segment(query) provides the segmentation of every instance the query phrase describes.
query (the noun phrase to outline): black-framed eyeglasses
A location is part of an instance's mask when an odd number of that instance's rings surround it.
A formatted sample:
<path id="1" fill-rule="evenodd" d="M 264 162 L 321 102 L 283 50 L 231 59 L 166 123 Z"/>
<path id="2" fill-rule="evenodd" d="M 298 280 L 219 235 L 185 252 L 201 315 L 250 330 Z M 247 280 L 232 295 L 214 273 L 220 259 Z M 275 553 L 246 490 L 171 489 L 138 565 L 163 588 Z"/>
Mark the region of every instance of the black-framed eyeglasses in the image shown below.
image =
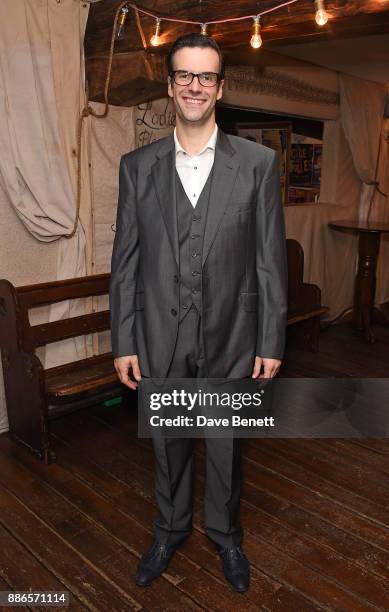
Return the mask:
<path id="1" fill-rule="evenodd" d="M 193 73 L 188 71 L 182 70 L 174 70 L 170 74 L 174 81 L 178 85 L 182 85 L 186 86 L 191 84 L 195 76 L 197 77 L 199 82 L 201 86 L 208 87 L 214 86 L 218 83 L 219 79 L 219 73 L 209 72 Z"/>

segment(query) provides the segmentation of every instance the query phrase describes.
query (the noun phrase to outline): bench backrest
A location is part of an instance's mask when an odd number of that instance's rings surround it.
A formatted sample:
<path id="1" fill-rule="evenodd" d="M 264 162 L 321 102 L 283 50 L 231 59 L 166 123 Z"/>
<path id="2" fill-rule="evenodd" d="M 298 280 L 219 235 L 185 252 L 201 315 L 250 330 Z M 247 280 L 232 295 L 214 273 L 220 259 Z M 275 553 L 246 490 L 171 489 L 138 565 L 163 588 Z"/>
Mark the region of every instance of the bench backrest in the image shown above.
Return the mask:
<path id="1" fill-rule="evenodd" d="M 69 338 L 109 329 L 110 325 L 109 310 L 89 313 L 71 318 L 48 322 L 36 325 L 30 325 L 29 316 L 29 310 L 35 307 L 49 305 L 66 300 L 109 294 L 110 273 L 91 276 L 22 286 L 15 288 L 7 279 L 0 280 L 0 316 L 0 320 L 3 325 L 3 329 L 0 335 L 11 340 L 10 335 L 16 336 L 16 341 L 19 349 L 28 352 L 34 351 L 36 347 Z"/>

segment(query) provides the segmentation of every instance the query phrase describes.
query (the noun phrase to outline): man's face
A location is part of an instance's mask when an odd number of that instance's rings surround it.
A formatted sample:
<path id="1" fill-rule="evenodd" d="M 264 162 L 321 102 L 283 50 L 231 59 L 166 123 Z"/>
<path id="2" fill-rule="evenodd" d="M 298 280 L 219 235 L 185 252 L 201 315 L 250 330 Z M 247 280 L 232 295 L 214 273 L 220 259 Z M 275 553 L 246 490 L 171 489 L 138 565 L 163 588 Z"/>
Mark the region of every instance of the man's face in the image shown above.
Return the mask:
<path id="1" fill-rule="evenodd" d="M 200 84 L 196 76 L 190 85 L 177 85 L 169 76 L 168 85 L 168 95 L 174 99 L 177 116 L 185 123 L 194 123 L 205 124 L 207 119 L 213 114 L 216 102 L 222 97 L 222 88 L 224 81 L 219 81 L 216 85 L 209 87 L 205 87 Z M 213 48 L 191 47 L 185 47 L 178 50 L 173 57 L 173 70 L 182 70 L 195 73 L 206 72 L 210 72 L 219 73 L 220 67 L 218 54 Z"/>

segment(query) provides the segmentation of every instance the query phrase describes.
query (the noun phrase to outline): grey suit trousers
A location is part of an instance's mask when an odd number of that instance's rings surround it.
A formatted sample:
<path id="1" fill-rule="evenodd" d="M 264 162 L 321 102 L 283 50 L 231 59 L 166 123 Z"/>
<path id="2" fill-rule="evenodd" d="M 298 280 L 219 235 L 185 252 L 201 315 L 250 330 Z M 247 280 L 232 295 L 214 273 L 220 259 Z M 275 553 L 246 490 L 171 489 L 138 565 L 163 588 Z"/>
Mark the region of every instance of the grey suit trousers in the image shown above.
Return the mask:
<path id="1" fill-rule="evenodd" d="M 159 514 L 154 524 L 156 539 L 162 543 L 173 544 L 181 543 L 191 532 L 193 508 L 193 454 L 194 440 L 189 438 L 153 438 L 156 465 L 155 474 L 155 491 Z M 204 509 L 205 533 L 220 547 L 240 546 L 243 532 L 239 522 L 239 507 L 241 484 L 241 460 L 240 439 L 205 438 L 206 450 L 206 463 Z M 172 361 L 168 371 L 168 378 L 205 378 L 201 323 L 201 317 L 193 305 L 179 326 L 177 341 Z"/>

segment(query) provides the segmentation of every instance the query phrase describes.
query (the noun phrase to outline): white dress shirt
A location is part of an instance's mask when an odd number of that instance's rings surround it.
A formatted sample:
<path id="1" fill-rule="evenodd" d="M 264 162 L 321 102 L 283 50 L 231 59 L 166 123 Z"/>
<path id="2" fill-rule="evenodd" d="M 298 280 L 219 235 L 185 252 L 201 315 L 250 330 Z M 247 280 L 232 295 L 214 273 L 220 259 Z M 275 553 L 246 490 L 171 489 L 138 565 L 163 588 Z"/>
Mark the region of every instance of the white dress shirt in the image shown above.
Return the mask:
<path id="1" fill-rule="evenodd" d="M 211 171 L 214 160 L 218 126 L 215 124 L 215 128 L 209 140 L 200 152 L 196 155 L 191 155 L 183 149 L 178 140 L 175 127 L 174 132 L 176 168 L 185 191 L 193 207 L 196 206 L 198 199 Z"/>

